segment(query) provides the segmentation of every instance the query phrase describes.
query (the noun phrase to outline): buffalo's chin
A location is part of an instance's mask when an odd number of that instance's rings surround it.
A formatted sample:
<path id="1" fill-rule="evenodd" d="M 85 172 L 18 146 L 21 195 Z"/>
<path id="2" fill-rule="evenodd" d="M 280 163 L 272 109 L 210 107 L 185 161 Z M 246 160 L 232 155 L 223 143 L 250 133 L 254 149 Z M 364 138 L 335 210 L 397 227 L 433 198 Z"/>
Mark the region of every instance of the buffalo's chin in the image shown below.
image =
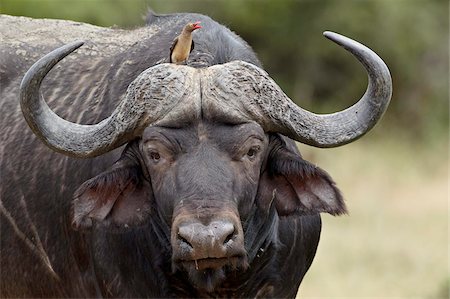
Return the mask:
<path id="1" fill-rule="evenodd" d="M 225 279 L 227 273 L 241 269 L 246 269 L 248 266 L 245 257 L 231 257 L 229 258 L 207 258 L 191 261 L 182 261 L 181 264 L 182 268 L 186 271 L 190 280 L 196 288 L 210 292 L 214 291 Z"/>

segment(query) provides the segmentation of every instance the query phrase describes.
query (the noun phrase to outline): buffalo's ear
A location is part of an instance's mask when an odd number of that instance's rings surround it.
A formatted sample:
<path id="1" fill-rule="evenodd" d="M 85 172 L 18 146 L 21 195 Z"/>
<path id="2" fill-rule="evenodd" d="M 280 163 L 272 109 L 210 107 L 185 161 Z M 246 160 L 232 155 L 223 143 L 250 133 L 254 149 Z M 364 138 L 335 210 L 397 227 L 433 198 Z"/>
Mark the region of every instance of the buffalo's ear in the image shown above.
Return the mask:
<path id="1" fill-rule="evenodd" d="M 260 204 L 267 207 L 273 200 L 279 216 L 287 216 L 296 214 L 303 215 L 313 214 L 324 212 L 334 215 L 339 215 L 347 213 L 346 207 L 342 196 L 336 185 L 329 175 L 323 170 L 302 159 L 300 155 L 287 148 L 286 144 L 278 136 L 277 140 L 270 140 L 276 143 L 268 158 L 266 169 L 262 175 L 258 197 Z"/>
<path id="2" fill-rule="evenodd" d="M 117 162 L 108 170 L 85 182 L 76 190 L 72 204 L 72 226 L 76 229 L 88 229 L 95 225 L 109 229 L 122 229 L 143 224 L 149 215 L 151 210 L 152 192 L 150 185 L 143 177 L 139 165 L 123 159 Z"/>

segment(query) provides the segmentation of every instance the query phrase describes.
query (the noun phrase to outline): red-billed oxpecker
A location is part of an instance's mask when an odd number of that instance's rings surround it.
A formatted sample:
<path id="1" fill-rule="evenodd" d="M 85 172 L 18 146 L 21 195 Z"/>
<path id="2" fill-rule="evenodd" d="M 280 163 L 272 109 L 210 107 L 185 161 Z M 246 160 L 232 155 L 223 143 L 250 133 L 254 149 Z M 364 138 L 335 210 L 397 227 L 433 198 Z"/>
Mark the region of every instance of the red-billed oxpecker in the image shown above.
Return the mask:
<path id="1" fill-rule="evenodd" d="M 170 49 L 170 63 L 181 64 L 186 63 L 190 53 L 194 47 L 194 43 L 192 39 L 192 32 L 203 27 L 199 26 L 200 22 L 193 23 L 188 23 L 183 29 L 179 36 L 175 38 L 172 45 Z"/>

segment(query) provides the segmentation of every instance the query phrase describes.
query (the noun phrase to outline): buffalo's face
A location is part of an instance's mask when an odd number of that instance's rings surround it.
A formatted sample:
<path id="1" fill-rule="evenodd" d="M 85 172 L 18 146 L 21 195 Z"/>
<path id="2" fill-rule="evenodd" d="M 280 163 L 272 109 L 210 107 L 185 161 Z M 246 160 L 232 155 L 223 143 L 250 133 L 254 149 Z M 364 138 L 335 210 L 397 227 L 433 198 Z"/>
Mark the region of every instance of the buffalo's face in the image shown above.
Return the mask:
<path id="1" fill-rule="evenodd" d="M 153 127 L 146 129 L 140 142 L 140 148 L 157 207 L 171 228 L 172 261 L 174 269 L 185 270 L 194 284 L 201 288 L 212 290 L 218 282 L 224 278 L 226 269 L 246 268 L 247 264 L 247 256 L 244 244 L 244 234 L 242 223 L 246 218 L 256 196 L 262 166 L 267 153 L 268 138 L 260 126 L 252 123 L 233 126 L 202 123 L 183 129 Z"/>
<path id="2" fill-rule="evenodd" d="M 73 204 L 73 223 L 76 228 L 114 228 L 125 229 L 151 221 L 161 222 L 166 239 L 170 239 L 173 271 L 184 271 L 197 288 L 212 291 L 225 279 L 230 271 L 244 270 L 249 266 L 259 232 L 254 220 L 255 212 L 268 216 L 270 211 L 276 211 L 268 221 L 273 221 L 274 217 L 309 214 L 324 212 L 339 214 L 346 211 L 341 197 L 332 180 L 325 172 L 302 159 L 292 144 L 287 144 L 281 135 L 265 133 L 261 127 L 254 123 L 231 125 L 202 122 L 181 128 L 174 128 L 153 126 L 146 129 L 141 138 L 129 144 L 119 160 L 110 169 L 86 182 L 77 190 Z"/>

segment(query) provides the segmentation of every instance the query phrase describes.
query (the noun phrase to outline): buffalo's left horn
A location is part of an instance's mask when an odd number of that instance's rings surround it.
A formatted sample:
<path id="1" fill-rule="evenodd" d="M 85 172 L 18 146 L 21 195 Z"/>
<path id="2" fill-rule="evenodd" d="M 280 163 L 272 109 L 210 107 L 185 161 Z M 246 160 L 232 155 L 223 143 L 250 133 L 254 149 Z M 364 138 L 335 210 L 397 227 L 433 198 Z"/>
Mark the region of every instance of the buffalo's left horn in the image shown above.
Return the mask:
<path id="1" fill-rule="evenodd" d="M 231 106 L 241 113 L 237 117 L 242 119 L 247 118 L 260 123 L 266 131 L 279 132 L 300 142 L 317 147 L 334 147 L 349 143 L 360 137 L 370 130 L 382 116 L 389 104 L 392 92 L 392 83 L 390 73 L 387 67 L 380 57 L 371 50 L 360 43 L 338 34 L 330 32 L 324 32 L 325 36 L 343 47 L 354 55 L 364 66 L 368 73 L 368 87 L 362 98 L 352 106 L 342 111 L 330 114 L 319 115 L 300 108 L 293 102 L 269 76 L 265 71 L 249 63 L 238 61 L 212 67 L 210 84 L 204 84 L 203 92 L 209 94 L 209 98 L 216 98 L 215 104 L 222 107 Z"/>
<path id="2" fill-rule="evenodd" d="M 47 146 L 56 151 L 67 155 L 86 158 L 100 155 L 120 146 L 140 134 L 146 126 L 163 118 L 183 99 L 183 95 L 188 95 L 193 92 L 185 89 L 193 84 L 185 84 L 187 80 L 195 76 L 185 74 L 193 71 L 187 68 L 176 68 L 172 65 L 156 66 L 148 69 L 139 75 L 129 86 L 124 98 L 110 116 L 99 123 L 94 125 L 82 125 L 70 122 L 61 118 L 52 111 L 40 95 L 39 90 L 43 79 L 54 66 L 65 57 L 83 45 L 83 42 L 75 42 L 56 49 L 39 60 L 30 68 L 23 78 L 20 88 L 20 101 L 23 114 L 28 124 L 33 131 Z M 116 102 L 116 97 L 105 101 Z"/>

